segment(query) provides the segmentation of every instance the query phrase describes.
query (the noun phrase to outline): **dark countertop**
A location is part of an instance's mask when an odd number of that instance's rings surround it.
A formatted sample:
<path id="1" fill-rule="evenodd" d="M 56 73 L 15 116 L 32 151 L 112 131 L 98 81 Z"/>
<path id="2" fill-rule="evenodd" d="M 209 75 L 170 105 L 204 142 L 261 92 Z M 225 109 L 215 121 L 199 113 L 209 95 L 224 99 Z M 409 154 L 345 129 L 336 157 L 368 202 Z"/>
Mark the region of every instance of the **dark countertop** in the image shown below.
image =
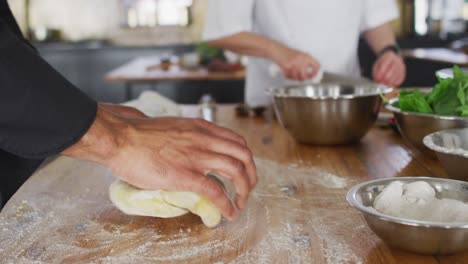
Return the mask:
<path id="1" fill-rule="evenodd" d="M 164 49 L 169 48 L 177 50 L 181 49 L 182 50 L 192 49 L 195 44 L 182 44 L 160 45 L 134 46 L 125 46 L 112 44 L 111 42 L 104 40 L 89 40 L 91 41 L 69 42 L 32 42 L 33 45 L 40 50 L 68 51 L 73 50 L 73 51 L 82 50 L 89 50 L 112 49 L 125 49 L 129 50 L 142 49 Z"/>

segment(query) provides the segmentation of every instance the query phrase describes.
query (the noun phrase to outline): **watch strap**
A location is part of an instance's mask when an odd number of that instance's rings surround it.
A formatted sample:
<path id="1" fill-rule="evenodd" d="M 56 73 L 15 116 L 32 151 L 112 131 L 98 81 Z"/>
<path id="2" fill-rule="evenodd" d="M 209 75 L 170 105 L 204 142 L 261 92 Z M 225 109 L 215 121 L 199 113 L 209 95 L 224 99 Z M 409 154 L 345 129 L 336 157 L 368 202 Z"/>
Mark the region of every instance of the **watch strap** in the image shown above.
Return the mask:
<path id="1" fill-rule="evenodd" d="M 401 55 L 401 51 L 400 47 L 396 44 L 392 44 L 385 47 L 381 50 L 378 52 L 377 57 L 379 57 L 381 56 L 388 51 L 392 51 L 396 54 L 400 56 Z"/>

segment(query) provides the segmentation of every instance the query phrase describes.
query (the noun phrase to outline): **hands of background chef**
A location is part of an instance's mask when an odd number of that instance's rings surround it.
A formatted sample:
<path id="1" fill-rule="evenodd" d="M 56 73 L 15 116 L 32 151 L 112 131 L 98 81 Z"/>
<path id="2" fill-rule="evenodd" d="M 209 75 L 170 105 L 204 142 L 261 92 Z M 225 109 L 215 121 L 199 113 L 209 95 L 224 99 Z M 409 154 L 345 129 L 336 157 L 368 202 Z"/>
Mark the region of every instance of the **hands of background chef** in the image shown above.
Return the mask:
<path id="1" fill-rule="evenodd" d="M 401 85 L 405 79 L 406 75 L 406 66 L 402 57 L 398 55 L 393 51 L 389 50 L 381 55 L 373 65 L 373 70 L 372 74 L 375 81 L 391 87 L 397 87 Z"/>
<path id="2" fill-rule="evenodd" d="M 286 78 L 292 80 L 302 81 L 310 79 L 314 77 L 318 72 L 320 68 L 320 63 L 314 58 L 310 55 L 306 53 L 293 49 L 287 47 L 283 47 L 277 50 L 276 55 L 272 58 L 281 68 Z"/>
<path id="3" fill-rule="evenodd" d="M 236 206 L 240 209 L 245 209 L 250 193 L 257 183 L 256 170 L 252 154 L 245 141 L 242 137 L 232 131 L 200 119 L 168 118 L 148 118 L 142 113 L 135 109 L 123 106 L 100 104 L 96 119 L 88 132 L 80 141 L 63 152 L 65 155 L 97 162 L 110 168 L 114 174 L 131 184 L 143 189 L 162 189 L 174 191 L 191 191 L 210 199 L 227 219 L 232 220 L 236 218 L 238 212 L 226 195 L 223 188 L 216 181 L 205 176 L 209 172 L 213 172 L 232 181 L 237 193 Z"/>

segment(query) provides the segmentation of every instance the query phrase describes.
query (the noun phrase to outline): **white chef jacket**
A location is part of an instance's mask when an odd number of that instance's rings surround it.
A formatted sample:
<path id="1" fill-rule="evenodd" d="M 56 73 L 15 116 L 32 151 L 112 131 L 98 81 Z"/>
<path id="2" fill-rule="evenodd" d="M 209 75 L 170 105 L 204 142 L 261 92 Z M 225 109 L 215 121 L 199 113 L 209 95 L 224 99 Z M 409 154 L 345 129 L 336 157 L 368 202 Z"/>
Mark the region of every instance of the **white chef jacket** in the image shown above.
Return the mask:
<path id="1" fill-rule="evenodd" d="M 208 12 L 205 23 L 204 40 L 212 40 L 244 31 L 253 32 L 277 41 L 294 48 L 310 54 L 320 62 L 323 70 L 347 75 L 356 76 L 360 75 L 357 53 L 360 33 L 383 24 L 398 17 L 398 9 L 394 0 L 209 0 Z M 250 106 L 267 105 L 271 102 L 264 90 L 274 87 L 284 85 L 284 78 L 273 77 L 270 70 L 272 61 L 262 58 L 250 58 L 247 68 L 246 91 L 246 101 Z"/>

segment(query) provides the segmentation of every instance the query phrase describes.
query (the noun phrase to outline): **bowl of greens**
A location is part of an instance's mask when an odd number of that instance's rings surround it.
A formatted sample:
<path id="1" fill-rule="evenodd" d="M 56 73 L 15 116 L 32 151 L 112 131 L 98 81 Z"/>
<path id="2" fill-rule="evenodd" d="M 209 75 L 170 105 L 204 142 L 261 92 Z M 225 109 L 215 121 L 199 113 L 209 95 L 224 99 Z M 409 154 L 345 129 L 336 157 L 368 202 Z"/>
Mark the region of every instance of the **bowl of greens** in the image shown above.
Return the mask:
<path id="1" fill-rule="evenodd" d="M 386 109 L 390 110 L 394 115 L 399 130 L 403 137 L 413 146 L 420 151 L 435 158 L 435 153 L 423 144 L 423 138 L 427 135 L 442 130 L 468 127 L 468 74 L 464 73 L 458 66 L 453 67 L 454 78 L 438 78 L 438 82 L 430 92 L 415 90 L 401 91 L 397 98 L 390 100 L 386 105 Z"/>

